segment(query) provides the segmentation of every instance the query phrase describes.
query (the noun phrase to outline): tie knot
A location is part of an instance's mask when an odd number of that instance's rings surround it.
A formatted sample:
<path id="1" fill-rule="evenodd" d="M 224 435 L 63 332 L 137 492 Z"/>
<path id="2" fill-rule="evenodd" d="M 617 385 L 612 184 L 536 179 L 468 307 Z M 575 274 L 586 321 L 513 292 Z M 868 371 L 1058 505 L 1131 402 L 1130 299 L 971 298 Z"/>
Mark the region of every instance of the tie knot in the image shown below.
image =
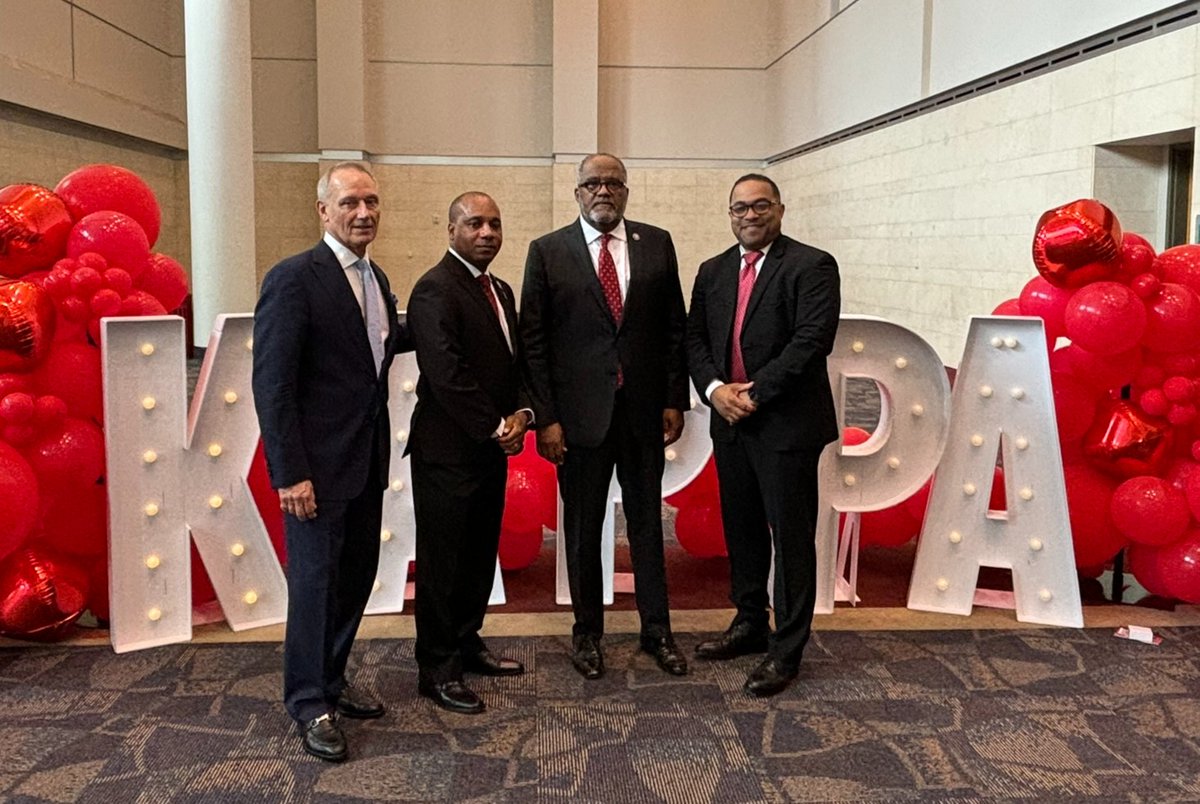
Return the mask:
<path id="1" fill-rule="evenodd" d="M 481 274 L 476 278 L 479 284 L 486 289 L 490 287 L 491 282 L 490 277 L 486 272 Z"/>
<path id="2" fill-rule="evenodd" d="M 601 244 L 602 248 L 607 249 L 610 241 L 612 240 L 612 235 L 608 233 L 603 233 L 601 239 Z"/>
<path id="3" fill-rule="evenodd" d="M 752 268 L 762 255 L 762 251 L 748 251 L 743 256 L 744 264 L 744 268 Z"/>

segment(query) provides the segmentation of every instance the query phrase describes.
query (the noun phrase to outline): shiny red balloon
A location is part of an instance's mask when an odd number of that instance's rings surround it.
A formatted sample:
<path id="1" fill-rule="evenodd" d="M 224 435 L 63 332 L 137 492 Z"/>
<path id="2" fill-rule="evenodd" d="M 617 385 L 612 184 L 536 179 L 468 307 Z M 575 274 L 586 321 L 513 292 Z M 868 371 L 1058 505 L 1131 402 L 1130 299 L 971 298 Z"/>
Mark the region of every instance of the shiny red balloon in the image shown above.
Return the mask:
<path id="1" fill-rule="evenodd" d="M 1064 317 L 1067 306 L 1075 291 L 1055 286 L 1042 277 L 1038 276 L 1029 280 L 1020 293 L 1019 302 L 1020 315 L 1041 317 L 1044 322 L 1048 339 L 1055 339 L 1065 333 Z"/>
<path id="2" fill-rule="evenodd" d="M 0 280 L 0 372 L 28 371 L 37 365 L 47 354 L 54 338 L 56 318 L 53 303 L 49 295 L 41 288 L 29 282 Z"/>
<path id="3" fill-rule="evenodd" d="M 1146 327 L 1142 343 L 1150 349 L 1163 352 L 1183 352 L 1195 350 L 1200 344 L 1200 296 L 1189 288 L 1181 284 L 1164 282 L 1157 294 L 1146 301 Z"/>
<path id="4" fill-rule="evenodd" d="M 157 299 L 167 311 L 173 311 L 182 304 L 188 293 L 188 277 L 182 265 L 172 258 L 164 254 L 156 253 L 150 256 L 149 264 L 138 280 L 137 286 Z"/>
<path id="5" fill-rule="evenodd" d="M 872 434 L 864 429 L 854 426 L 850 426 L 843 429 L 843 435 L 842 442 L 843 446 L 855 446 L 866 442 L 870 438 Z"/>
<path id="6" fill-rule="evenodd" d="M 675 525 L 676 538 L 681 547 L 691 556 L 701 558 L 727 557 L 728 553 L 726 546 L 719 502 L 715 501 L 707 505 L 697 504 L 679 508 L 676 516 Z"/>
<path id="7" fill-rule="evenodd" d="M 1153 264 L 1153 270 L 1162 281 L 1185 285 L 1200 295 L 1200 245 L 1188 244 L 1167 249 L 1158 255 Z"/>
<path id="8" fill-rule="evenodd" d="M 1060 287 L 1078 287 L 1094 281 L 1112 276 L 1119 265 L 1122 231 L 1116 216 L 1108 207 L 1093 199 L 1082 199 L 1048 211 L 1041 216 L 1036 226 L 1032 249 L 1033 261 L 1038 271 L 1050 284 Z"/>
<path id="9" fill-rule="evenodd" d="M 1123 278 L 1129 278 L 1144 274 L 1153 272 L 1153 267 L 1156 256 L 1153 247 L 1143 238 L 1133 233 L 1125 232 L 1122 239 L 1120 273 Z"/>
<path id="10" fill-rule="evenodd" d="M 1140 545 L 1130 549 L 1130 564 L 1136 578 L 1148 591 L 1161 596 L 1175 599 L 1191 604 L 1200 604 L 1200 529 L 1191 528 L 1181 538 L 1170 544 L 1156 547 Z"/>
<path id="11" fill-rule="evenodd" d="M 1066 334 L 1074 344 L 1094 353 L 1105 355 L 1120 353 L 1134 348 L 1142 338 L 1147 326 L 1146 308 L 1141 299 L 1126 286 L 1117 282 L 1097 281 L 1076 290 L 1065 306 L 1063 322 Z"/>
<path id="12" fill-rule="evenodd" d="M 1132 542 L 1151 545 L 1169 544 L 1182 536 L 1191 521 L 1186 497 L 1162 478 L 1151 476 L 1138 476 L 1129 479 L 1118 486 L 1114 492 L 1110 503 L 1110 511 L 1114 524 L 1121 533 Z"/>
<path id="13" fill-rule="evenodd" d="M 0 188 L 0 276 L 19 277 L 31 271 L 49 267 L 61 254 L 72 226 L 71 217 L 61 199 L 48 189 L 37 185 L 21 184 Z"/>
<path id="14" fill-rule="evenodd" d="M 1095 388 L 1070 374 L 1052 371 L 1052 383 L 1059 438 L 1063 443 L 1072 442 L 1083 437 L 1090 427 L 1096 415 L 1099 395 Z"/>
<path id="15" fill-rule="evenodd" d="M 67 243 L 67 256 L 77 259 L 84 253 L 93 252 L 102 256 L 107 262 L 109 267 L 119 267 L 125 269 L 135 281 L 148 266 L 150 257 L 150 248 L 145 232 L 135 220 L 119 212 L 103 211 L 88 214 L 77 222 L 71 231 Z"/>
<path id="16" fill-rule="evenodd" d="M 16 551 L 0 562 L 0 634 L 10 637 L 41 641 L 54 641 L 66 637 L 86 606 L 88 595 L 87 571 L 69 562 L 53 556 L 43 549 L 31 548 Z"/>
<path id="17" fill-rule="evenodd" d="M 32 533 L 39 514 L 39 488 L 36 475 L 26 459 L 12 446 L 0 440 L 0 559 L 20 546 Z"/>
<path id="18" fill-rule="evenodd" d="M 77 221 L 91 213 L 107 210 L 123 213 L 136 221 L 143 229 L 151 246 L 158 239 L 161 222 L 161 212 L 153 191 L 138 175 L 122 167 L 109 164 L 93 164 L 78 168 L 67 175 L 56 186 L 55 191 L 64 201 L 73 218 Z"/>
<path id="19" fill-rule="evenodd" d="M 1066 465 L 1064 469 L 1064 480 L 1066 488 L 1069 520 L 1071 525 L 1076 565 L 1089 567 L 1106 562 L 1126 545 L 1127 541 L 1113 523 L 1110 511 L 1110 501 L 1114 486 L 1112 481 L 1088 467 L 1080 465 Z"/>
<path id="20" fill-rule="evenodd" d="M 999 316 L 1019 316 L 1023 315 L 1020 308 L 1019 300 L 1014 298 L 1003 301 L 994 308 L 991 314 Z"/>
<path id="21" fill-rule="evenodd" d="M 1160 475 L 1171 458 L 1172 435 L 1170 426 L 1166 421 L 1149 416 L 1126 400 L 1111 400 L 1100 407 L 1092 426 L 1084 436 L 1083 452 L 1092 466 L 1110 475 L 1126 478 L 1142 475 Z"/>
<path id="22" fill-rule="evenodd" d="M 80 418 L 91 419 L 98 423 L 103 422 L 101 360 L 99 348 L 76 342 L 56 342 L 33 376 L 35 384 L 41 393 L 59 397 L 67 404 L 70 415 Z"/>

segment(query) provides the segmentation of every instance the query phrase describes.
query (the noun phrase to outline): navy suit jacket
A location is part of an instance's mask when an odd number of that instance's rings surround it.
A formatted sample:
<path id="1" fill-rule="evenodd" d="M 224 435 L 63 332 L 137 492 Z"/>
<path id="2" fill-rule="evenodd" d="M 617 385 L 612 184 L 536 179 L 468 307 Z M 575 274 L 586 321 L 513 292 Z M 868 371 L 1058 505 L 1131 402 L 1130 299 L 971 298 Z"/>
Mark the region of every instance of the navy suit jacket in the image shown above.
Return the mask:
<path id="1" fill-rule="evenodd" d="M 377 374 L 360 307 L 334 252 L 322 240 L 312 250 L 287 258 L 271 269 L 264 279 L 254 321 L 253 390 L 272 486 L 278 489 L 311 479 L 317 499 L 354 499 L 365 489 L 371 455 L 376 457 L 381 482 L 387 483 L 389 455 L 388 372 L 395 351 L 407 349 L 407 336 L 397 317 L 395 300 L 384 272 L 372 264 L 377 284 L 383 294 L 390 327 L 381 371 Z"/>
<path id="2" fill-rule="evenodd" d="M 780 234 L 769 249 L 753 288 L 743 323 L 741 342 L 743 358 L 758 410 L 733 426 L 717 415 L 710 416 L 710 432 L 715 441 L 731 441 L 740 434 L 759 437 L 763 446 L 778 450 L 818 448 L 838 438 L 836 414 L 825 359 L 832 350 L 840 315 L 840 283 L 836 261 L 831 255 Z M 688 368 L 701 397 L 713 380 L 729 381 L 728 361 L 741 265 L 740 249 L 736 246 L 701 264 L 693 289 L 687 329 Z"/>
<path id="3" fill-rule="evenodd" d="M 530 243 L 522 288 L 521 331 L 529 369 L 531 397 L 538 428 L 560 422 L 567 446 L 597 447 L 602 442 L 611 423 L 620 366 L 625 396 L 633 427 L 643 437 L 661 441 L 664 408 L 688 409 L 686 360 L 683 345 L 686 317 L 675 250 L 668 231 L 626 219 L 629 280 L 621 322 L 613 321 L 578 220 Z"/>
<path id="4" fill-rule="evenodd" d="M 424 274 L 414 286 L 406 311 L 409 331 L 416 350 L 420 374 L 417 387 L 418 401 L 413 415 L 407 451 L 425 461 L 460 464 L 504 456 L 494 435 L 502 419 L 527 405 L 524 400 L 523 361 L 513 291 L 507 283 L 492 275 L 492 286 L 504 314 L 513 343 L 511 352 L 498 318 L 478 280 L 459 259 L 448 251 L 440 262 Z"/>

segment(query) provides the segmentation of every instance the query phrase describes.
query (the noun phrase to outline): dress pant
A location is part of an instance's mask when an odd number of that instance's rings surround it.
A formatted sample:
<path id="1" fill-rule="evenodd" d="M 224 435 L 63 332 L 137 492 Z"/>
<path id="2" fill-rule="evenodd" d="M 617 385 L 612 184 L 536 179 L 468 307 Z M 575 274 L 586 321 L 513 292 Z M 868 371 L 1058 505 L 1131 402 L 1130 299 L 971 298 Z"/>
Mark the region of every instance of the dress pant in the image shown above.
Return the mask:
<path id="1" fill-rule="evenodd" d="M 288 613 L 284 644 L 284 701 L 287 711 L 300 724 L 336 709 L 336 702 L 347 682 L 343 673 L 378 570 L 383 494 L 377 460 L 372 459 L 365 487 L 353 500 L 326 499 L 316 488 L 317 516 L 304 521 L 285 514 L 287 557 Z"/>
<path id="2" fill-rule="evenodd" d="M 818 488 L 818 463 L 822 449 L 778 451 L 765 446 L 760 439 L 739 433 L 733 441 L 714 443 L 724 529 L 731 570 L 731 600 L 737 610 L 734 625 L 745 623 L 762 632 L 768 630 L 768 603 L 767 581 L 771 565 L 771 549 L 775 550 L 774 607 L 776 627 L 769 640 L 769 655 L 786 667 L 797 668 L 810 634 L 816 594 L 816 559 L 815 540 Z"/>
<path id="3" fill-rule="evenodd" d="M 416 586 L 415 619 L 417 633 L 415 654 L 421 678 L 436 684 L 462 679 L 462 657 L 485 649 L 479 635 L 493 583 L 507 478 L 507 458 L 497 445 L 493 454 L 470 463 L 452 464 L 429 462 L 411 455 L 416 531 Z"/>
<path id="4" fill-rule="evenodd" d="M 573 635 L 603 636 L 603 585 L 601 551 L 603 524 L 609 505 L 609 486 L 615 465 L 626 520 L 642 637 L 657 638 L 670 635 L 668 600 L 663 551 L 661 484 L 664 465 L 664 450 L 660 436 L 650 439 L 636 434 L 630 424 L 622 390 L 617 392 L 612 420 L 602 444 L 591 449 L 568 444 L 563 463 L 557 470 L 564 511 L 564 533 L 569 585 L 575 617 Z"/>

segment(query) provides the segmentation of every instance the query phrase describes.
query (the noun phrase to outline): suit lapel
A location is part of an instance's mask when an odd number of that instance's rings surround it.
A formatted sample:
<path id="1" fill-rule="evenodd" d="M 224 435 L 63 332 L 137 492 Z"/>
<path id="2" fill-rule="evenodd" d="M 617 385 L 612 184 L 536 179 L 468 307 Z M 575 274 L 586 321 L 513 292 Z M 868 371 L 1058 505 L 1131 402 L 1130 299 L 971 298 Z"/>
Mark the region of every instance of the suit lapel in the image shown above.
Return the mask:
<path id="1" fill-rule="evenodd" d="M 743 323 L 743 334 L 748 323 L 752 319 L 754 312 L 766 293 L 769 285 L 782 266 L 785 249 L 782 237 L 778 237 L 768 253 L 764 258 L 753 287 Z"/>
<path id="2" fill-rule="evenodd" d="M 360 357 L 365 366 L 374 373 L 374 358 L 368 338 L 361 308 L 356 297 L 347 280 L 345 272 L 330 248 L 322 241 L 313 250 L 312 269 L 332 302 L 332 314 L 343 324 L 348 342 L 356 345 L 354 350 Z"/>
<path id="3" fill-rule="evenodd" d="M 471 274 L 470 270 L 452 254 L 447 253 L 445 261 L 447 267 L 458 282 L 462 285 L 465 296 L 478 308 L 479 314 L 485 316 L 494 333 L 507 348 L 507 342 L 498 318 L 486 294 L 477 278 Z M 492 276 L 492 287 L 499 300 L 500 295 L 498 286 L 500 283 Z M 510 323 L 510 332 L 514 331 Z M 503 301 L 500 308 L 504 309 Z"/>
<path id="4" fill-rule="evenodd" d="M 736 308 L 740 260 L 738 251 L 735 247 L 720 263 L 712 292 L 710 305 L 716 313 L 717 321 L 727 322 L 724 326 L 717 328 L 714 353 L 725 356 L 729 355 L 730 341 Z"/>

